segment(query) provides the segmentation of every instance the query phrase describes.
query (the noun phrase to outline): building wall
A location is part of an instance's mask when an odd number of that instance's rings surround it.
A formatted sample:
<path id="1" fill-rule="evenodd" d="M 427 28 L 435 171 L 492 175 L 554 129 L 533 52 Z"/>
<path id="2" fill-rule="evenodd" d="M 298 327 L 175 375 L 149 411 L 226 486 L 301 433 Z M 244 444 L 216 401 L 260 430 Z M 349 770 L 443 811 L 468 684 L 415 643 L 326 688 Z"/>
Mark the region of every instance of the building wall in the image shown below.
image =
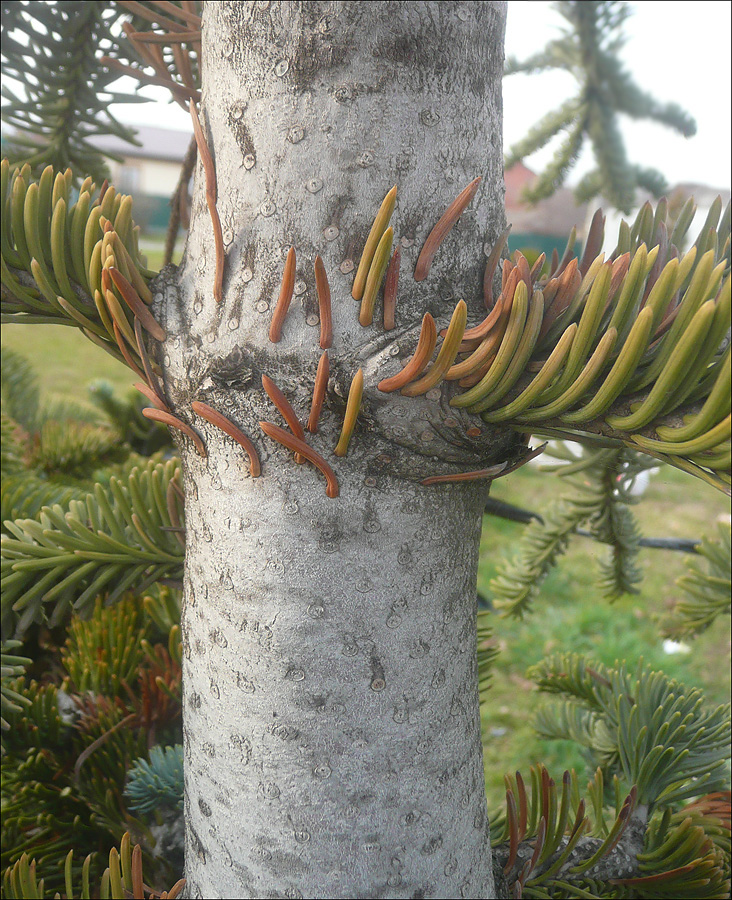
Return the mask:
<path id="1" fill-rule="evenodd" d="M 121 164 L 109 159 L 109 166 L 111 175 L 110 182 L 121 192 L 131 194 L 134 199 L 133 215 L 136 223 L 140 225 L 143 235 L 163 232 L 167 229 L 170 213 L 170 199 L 176 187 L 180 176 L 181 163 L 173 161 L 152 160 L 126 156 Z"/>
<path id="2" fill-rule="evenodd" d="M 557 236 L 527 232 L 521 232 L 515 233 L 511 232 L 508 241 L 508 249 L 510 254 L 519 249 L 527 258 L 531 265 L 543 251 L 546 255 L 547 261 L 551 262 L 552 254 L 555 249 L 561 260 L 566 248 L 568 235 Z M 575 256 L 580 254 L 582 246 L 581 241 L 576 241 L 574 247 Z"/>
<path id="3" fill-rule="evenodd" d="M 131 157 L 126 157 L 121 164 L 110 159 L 109 165 L 112 176 L 111 182 L 122 192 L 136 194 L 145 194 L 152 197 L 163 197 L 169 199 L 176 187 L 180 173 L 180 163 Z"/>

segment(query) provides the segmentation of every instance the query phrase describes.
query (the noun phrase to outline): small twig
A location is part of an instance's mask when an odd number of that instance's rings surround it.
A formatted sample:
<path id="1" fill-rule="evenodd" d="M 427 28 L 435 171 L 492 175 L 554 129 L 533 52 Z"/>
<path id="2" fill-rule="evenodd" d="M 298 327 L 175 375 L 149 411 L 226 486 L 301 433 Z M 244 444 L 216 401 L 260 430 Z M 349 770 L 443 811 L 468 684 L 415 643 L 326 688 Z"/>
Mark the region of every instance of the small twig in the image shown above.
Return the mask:
<path id="1" fill-rule="evenodd" d="M 191 139 L 182 164 L 178 183 L 170 201 L 171 211 L 166 237 L 163 265 L 171 264 L 179 229 L 181 224 L 183 204 L 187 202 L 188 186 L 197 158 L 197 145 L 195 135 Z"/>
<path id="2" fill-rule="evenodd" d="M 193 124 L 195 140 L 198 146 L 198 150 L 204 169 L 206 184 L 206 199 L 213 227 L 216 257 L 216 265 L 214 289 L 214 296 L 217 303 L 222 300 L 225 254 L 221 224 L 216 205 L 217 197 L 217 187 L 214 161 L 205 139 L 194 103 L 190 101 L 189 108 Z"/>
<path id="3" fill-rule="evenodd" d="M 687 553 L 696 554 L 700 541 L 691 539 L 657 538 L 645 538 L 643 537 L 639 539 L 639 546 L 654 549 L 662 549 Z M 583 537 L 588 537 L 597 540 L 591 531 L 577 528 L 575 533 Z"/>
<path id="4" fill-rule="evenodd" d="M 136 713 L 131 713 L 125 717 L 105 732 L 88 746 L 79 756 L 74 767 L 74 779 L 77 784 L 79 783 L 80 771 L 83 764 L 99 747 L 103 745 L 110 736 L 126 724 L 136 717 Z"/>
<path id="5" fill-rule="evenodd" d="M 192 90 L 176 82 L 170 76 L 166 77 L 149 75 L 140 69 L 123 64 L 119 60 L 106 56 L 101 56 L 100 62 L 117 70 L 122 74 L 130 76 L 137 80 L 150 84 L 162 86 L 170 90 L 176 97 L 177 102 L 185 108 L 185 100 L 200 101 L 200 92 Z"/>
<path id="6" fill-rule="evenodd" d="M 156 43 L 139 42 L 134 36 L 134 32 L 130 23 L 126 22 L 122 26 L 132 45 L 146 64 L 152 67 L 158 76 L 164 79 L 170 79 L 174 85 L 180 84 L 175 79 L 163 54 L 161 46 Z M 186 109 L 185 101 L 178 96 L 175 101 Z M 187 84 L 187 89 L 195 91 L 195 85 Z M 180 44 L 172 46 L 180 48 Z"/>
<path id="7" fill-rule="evenodd" d="M 534 520 L 543 525 L 545 520 L 538 514 L 532 511 L 523 509 L 508 503 L 489 497 L 486 503 L 484 510 L 486 514 L 502 518 L 511 521 L 527 524 Z"/>
<path id="8" fill-rule="evenodd" d="M 200 40 L 201 36 L 200 31 L 190 31 L 159 33 L 155 32 L 140 32 L 130 31 L 126 34 L 131 40 L 141 43 L 156 43 L 168 45 L 175 43 L 192 42 Z"/>
<path id="9" fill-rule="evenodd" d="M 527 524 L 534 520 L 543 526 L 544 520 L 541 515 L 533 511 L 524 509 L 494 498 L 489 497 L 484 508 L 486 514 L 512 521 Z M 642 537 L 638 540 L 640 546 L 652 549 L 659 549 L 696 554 L 700 541 L 694 539 L 660 538 L 650 538 Z M 597 540 L 594 534 L 589 530 L 577 528 L 574 533 L 580 536 Z"/>
<path id="10" fill-rule="evenodd" d="M 174 58 L 175 64 L 184 84 L 190 89 L 195 89 L 196 87 L 192 69 L 190 55 L 187 49 L 180 44 L 175 43 L 170 47 Z M 200 32 L 198 32 L 199 39 L 200 41 Z"/>
<path id="11" fill-rule="evenodd" d="M 152 23 L 157 23 L 160 27 L 164 27 L 171 31 L 185 31 L 187 27 L 175 21 L 166 17 L 156 10 L 151 10 L 142 3 L 131 0 L 118 0 L 118 5 L 124 8 L 129 12 Z M 174 8 L 176 13 L 179 17 L 183 18 L 183 11 L 172 3 L 168 5 Z M 159 9 L 164 7 L 163 3 L 158 2 L 154 5 Z M 193 24 L 189 20 L 189 24 Z"/>
<path id="12" fill-rule="evenodd" d="M 182 3 L 182 8 L 173 3 L 168 0 L 155 0 L 154 5 L 159 9 L 166 11 L 172 16 L 180 19 L 187 24 L 191 25 L 200 30 L 201 26 L 201 16 L 192 10 L 191 4 Z"/>

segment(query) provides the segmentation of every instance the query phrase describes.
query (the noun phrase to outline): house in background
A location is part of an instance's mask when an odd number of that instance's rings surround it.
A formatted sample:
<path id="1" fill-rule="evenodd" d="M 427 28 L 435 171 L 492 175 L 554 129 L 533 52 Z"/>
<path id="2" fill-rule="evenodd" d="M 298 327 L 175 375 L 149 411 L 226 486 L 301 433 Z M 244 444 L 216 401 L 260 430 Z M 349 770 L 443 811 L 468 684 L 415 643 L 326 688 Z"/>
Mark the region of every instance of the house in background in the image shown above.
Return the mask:
<path id="1" fill-rule="evenodd" d="M 555 248 L 561 259 L 572 227 L 577 227 L 578 238 L 574 252 L 579 252 L 585 232 L 588 209 L 588 204 L 577 204 L 571 189 L 562 187 L 549 198 L 532 205 L 523 200 L 523 191 L 536 180 L 536 174 L 522 163 L 518 163 L 504 172 L 506 217 L 508 224 L 512 226 L 508 241 L 509 251 L 526 250 L 531 262 L 543 252 L 549 261 Z"/>
<path id="2" fill-rule="evenodd" d="M 135 146 L 113 135 L 99 135 L 94 141 L 94 146 L 106 154 L 110 153 L 122 158 L 121 162 L 109 159 L 110 181 L 118 190 L 134 197 L 134 218 L 144 234 L 166 231 L 170 214 L 170 199 L 178 183 L 182 163 L 192 137 L 192 132 L 167 129 L 146 125 L 134 126 L 140 146 Z"/>
<path id="3" fill-rule="evenodd" d="M 512 225 L 509 241 L 509 252 L 519 249 L 533 251 L 528 254 L 531 262 L 543 251 L 549 260 L 554 247 L 561 257 L 566 245 L 566 241 L 573 226 L 577 227 L 576 254 L 581 250 L 592 216 L 597 208 L 602 208 L 606 218 L 604 243 L 602 249 L 606 256 L 612 253 L 617 245 L 620 223 L 623 218 L 631 225 L 642 206 L 649 200 L 655 209 L 658 200 L 646 192 L 638 191 L 634 208 L 630 214 L 623 214 L 601 198 L 597 198 L 589 204 L 576 204 L 572 188 L 562 188 L 551 197 L 533 206 L 522 200 L 522 192 L 536 177 L 535 173 L 519 162 L 505 173 L 505 201 L 507 222 Z M 669 214 L 673 221 L 689 197 L 693 197 L 697 207 L 695 218 L 687 234 L 685 246 L 678 248 L 682 252 L 688 249 L 694 241 L 715 199 L 721 195 L 723 209 L 730 199 L 730 191 L 699 184 L 682 183 L 668 188 L 666 195 L 669 202 Z"/>

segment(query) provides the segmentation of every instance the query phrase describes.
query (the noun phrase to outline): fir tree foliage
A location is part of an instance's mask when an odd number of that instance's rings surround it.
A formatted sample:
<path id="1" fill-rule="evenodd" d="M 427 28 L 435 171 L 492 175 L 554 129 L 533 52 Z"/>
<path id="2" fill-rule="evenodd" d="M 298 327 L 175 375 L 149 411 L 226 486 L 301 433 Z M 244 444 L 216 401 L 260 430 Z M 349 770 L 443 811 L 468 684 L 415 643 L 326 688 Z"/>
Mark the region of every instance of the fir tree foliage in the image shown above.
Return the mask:
<path id="1" fill-rule="evenodd" d="M 483 324 L 464 330 L 466 347 L 443 377 L 468 389 L 451 397 L 450 405 L 521 431 L 575 438 L 602 446 L 632 446 L 729 491 L 729 347 L 726 341 L 731 307 L 729 212 L 718 199 L 712 206 L 695 244 L 682 258 L 678 253 L 694 214 L 693 200 L 687 203 L 669 235 L 667 202 L 643 206 L 632 225 L 622 222 L 617 248 L 607 261 L 598 251 L 604 240 L 604 216 L 596 213 L 580 259 L 574 258 L 571 240 L 563 259 L 553 260 L 546 274 L 533 273 L 520 252 L 505 265 L 502 292 Z M 161 372 L 147 346 L 142 328 L 158 343 L 166 336 L 148 308 L 153 299 L 147 281 L 152 275 L 139 256 L 131 214 L 131 200 L 105 188 L 93 201 L 94 188 L 88 178 L 70 214 L 70 229 L 79 239 L 65 240 L 70 175 L 44 170 L 39 182 L 26 182 L 28 170 L 11 169 L 3 162 L 3 218 L 12 226 L 3 242 L 4 321 L 71 323 L 139 375 L 141 390 L 162 410 L 170 411 L 156 375 Z M 667 424 L 687 415 L 682 428 Z M 72 287 L 67 272 L 74 271 L 77 288 Z M 486 369 L 486 346 L 494 351 Z"/>
<path id="2" fill-rule="evenodd" d="M 3 734 L 3 867 L 16 868 L 25 852 L 33 855 L 49 889 L 64 890 L 64 856 L 74 849 L 77 858 L 92 854 L 85 864 L 86 876 L 98 884 L 103 864 L 100 857 L 128 829 L 134 831 L 142 845 L 151 884 L 181 870 L 182 859 L 174 828 L 167 839 L 159 826 L 154 834 L 136 815 L 123 796 L 127 774 L 134 761 L 147 758 L 149 745 L 157 741 L 174 744 L 180 740 L 180 636 L 178 626 L 159 628 L 172 617 L 179 618 L 178 601 L 163 588 L 146 598 L 128 596 L 107 609 L 98 598 L 90 620 L 72 619 L 66 644 L 54 650 L 54 671 L 43 674 L 55 681 L 42 684 L 17 677 L 4 681 L 22 700 L 6 713 L 9 727 Z M 76 883 L 82 874 L 82 863 L 66 861 Z M 156 611 L 155 620 L 148 615 L 150 608 Z"/>
<path id="3" fill-rule="evenodd" d="M 117 73 L 128 74 L 144 84 L 157 84 L 168 88 L 172 99 L 187 111 L 189 100 L 200 101 L 200 75 L 199 70 L 201 13 L 201 3 L 196 0 L 182 2 L 129 2 L 118 0 L 115 6 L 127 12 L 129 17 L 122 27 L 127 40 L 118 42 L 111 55 L 102 56 L 100 62 Z"/>
<path id="4" fill-rule="evenodd" d="M 37 376 L 27 360 L 12 350 L 3 348 L 1 363 L 2 385 L 2 478 L 0 490 L 2 521 L 36 515 L 44 505 L 64 504 L 84 496 L 94 485 L 94 472 L 114 462 L 121 462 L 129 453 L 121 439 L 122 434 L 91 409 L 71 401 L 40 403 Z"/>
<path id="5" fill-rule="evenodd" d="M 491 816 L 491 838 L 497 883 L 506 885 L 506 895 L 528 898 L 721 898 L 728 897 L 730 860 L 730 792 L 712 792 L 673 811 L 669 807 L 652 817 L 643 834 L 643 845 L 640 854 L 631 849 L 638 836 L 638 825 L 646 820 L 647 810 L 638 806 L 636 788 L 627 792 L 617 775 L 608 784 L 600 767 L 582 792 L 576 771 L 566 771 L 558 784 L 541 764 L 531 767 L 527 779 L 519 772 L 506 776 L 506 806 Z"/>
<path id="6" fill-rule="evenodd" d="M 68 851 L 63 868 L 63 886 L 67 900 L 77 896 L 82 900 L 98 897 L 102 900 L 147 900 L 173 900 L 180 895 L 185 885 L 185 879 L 180 879 L 167 891 L 158 892 L 147 886 L 149 876 L 144 872 L 141 846 L 137 844 L 132 848 L 130 832 L 125 832 L 118 847 L 113 846 L 109 853 L 109 863 L 97 884 L 90 876 L 91 856 L 87 856 L 78 876 L 74 869 L 74 850 Z M 26 853 L 13 866 L 6 871 L 3 884 L 5 897 L 9 900 L 41 900 L 47 896 L 45 879 L 38 879 L 36 858 L 31 860 Z M 55 897 L 62 896 L 56 892 Z"/>
<path id="7" fill-rule="evenodd" d="M 43 889 L 63 890 L 62 876 L 78 885 L 92 883 L 83 895 L 105 896 L 104 879 L 99 867 L 99 856 L 131 826 L 144 848 L 149 884 L 182 870 L 181 829 L 178 821 L 150 822 L 156 837 L 125 802 L 123 794 L 128 769 L 155 741 L 174 742 L 180 740 L 180 608 L 177 592 L 158 586 L 150 595 L 134 600 L 127 594 L 105 609 L 100 591 L 93 591 L 92 616 L 87 622 L 72 615 L 63 647 L 52 643 L 68 621 L 68 611 L 47 617 L 48 623 L 60 622 L 57 631 L 35 626 L 23 632 L 24 641 L 3 644 L 2 665 L 3 758 L 3 866 L 8 868 L 4 896 L 44 896 Z M 140 458 L 131 450 L 140 417 L 137 403 L 123 403 L 102 386 L 99 411 L 74 404 L 49 406 L 40 401 L 33 369 L 20 357 L 9 352 L 3 357 L 5 406 L 23 425 L 6 416 L 16 437 L 12 475 L 22 483 L 51 476 L 45 471 L 38 477 L 40 458 L 30 450 L 48 417 L 68 432 L 67 441 L 90 419 L 113 430 L 126 458 L 121 467 L 100 456 L 90 459 L 90 476 L 80 493 L 83 498 L 92 490 L 115 489 L 114 475 L 127 474 Z M 46 883 L 38 895 L 30 886 L 31 866 L 25 852 L 32 853 Z M 173 487 L 165 500 L 175 516 L 181 498 Z M 176 530 L 167 534 L 181 553 L 182 525 L 176 517 Z M 68 855 L 65 869 L 62 857 L 73 850 L 89 857 L 83 865 Z M 145 493 L 136 499 L 148 517 L 153 506 Z M 93 530 L 96 523 L 82 512 L 85 525 Z M 106 595 L 114 597 L 116 583 L 107 585 Z M 35 678 L 20 677 L 27 668 Z M 3 470 L 3 488 L 10 476 Z M 16 879 L 26 884 L 24 894 Z"/>
<path id="8" fill-rule="evenodd" d="M 503 266 L 502 291 L 483 323 L 464 331 L 465 352 L 444 377 L 467 389 L 450 398 L 450 405 L 477 415 L 490 424 L 504 423 L 523 433 L 574 440 L 599 447 L 631 447 L 699 477 L 726 493 L 730 493 L 730 349 L 728 341 L 732 288 L 730 277 L 730 213 L 718 197 L 711 207 L 696 242 L 682 257 L 679 252 L 696 210 L 690 198 L 670 229 L 667 202 L 663 199 L 654 210 L 648 202 L 632 223 L 621 222 L 617 246 L 608 259 L 598 252 L 604 241 L 604 217 L 600 209 L 595 213 L 580 258 L 574 256 L 572 235 L 561 261 L 556 254 L 546 272 L 534 273 L 519 250 Z"/>
<path id="9" fill-rule="evenodd" d="M 130 603 L 120 603 L 109 608 L 102 617 L 99 609 L 88 623 L 75 618 L 70 623 L 66 645 L 62 651 L 61 658 L 76 693 L 83 694 L 88 692 L 114 698 L 124 696 L 124 685 L 130 684 L 144 658 L 142 643 L 146 636 L 146 623 L 140 622 L 138 608 Z"/>
<path id="10" fill-rule="evenodd" d="M 717 539 L 704 537 L 696 550 L 702 560 L 692 559 L 687 562 L 687 572 L 676 581 L 685 595 L 676 600 L 668 620 L 664 623 L 666 633 L 673 637 L 696 635 L 710 627 L 721 616 L 730 616 L 732 601 L 732 586 L 730 575 L 732 568 L 731 537 L 730 524 L 719 523 Z"/>
<path id="11" fill-rule="evenodd" d="M 83 181 L 76 202 L 72 202 L 72 172 L 56 173 L 48 165 L 36 182 L 28 165 L 11 170 L 8 161 L 3 159 L 1 171 L 2 259 L 2 322 L 11 323 L 62 324 L 80 328 L 87 337 L 145 379 L 146 366 L 159 374 L 159 368 L 152 360 L 142 360 L 145 350 L 134 334 L 134 318 L 129 303 L 139 302 L 138 310 L 153 301 L 147 283 L 154 273 L 146 268 L 138 246 L 139 227 L 132 221 L 132 199 L 104 185 L 98 192 L 90 177 Z M 151 315 L 140 312 L 146 326 L 156 330 Z"/>
<path id="12" fill-rule="evenodd" d="M 18 659 L 7 663 L 8 721 L 3 759 L 6 895 L 43 896 L 48 886 L 71 895 L 81 879 L 83 896 L 142 896 L 142 853 L 156 871 L 177 860 L 152 838 L 162 800 L 179 801 L 180 630 L 178 593 L 160 584 L 181 576 L 184 532 L 177 460 L 157 457 L 120 473 L 105 460 L 93 490 L 11 518 L 3 545 L 3 622 L 13 633 L 69 621 L 68 636 L 43 684 L 21 678 Z M 515 896 L 666 896 L 690 896 L 708 874 L 704 896 L 719 896 L 729 868 L 729 843 L 712 802 L 686 800 L 721 787 L 728 714 L 704 711 L 699 695 L 656 673 L 591 668 L 569 657 L 547 662 L 538 677 L 542 687 L 566 699 L 542 720 L 547 733 L 575 738 L 592 753 L 601 767 L 582 798 L 574 775 L 566 773 L 560 791 L 540 766 L 531 772 L 531 792 L 509 778 L 506 814 L 496 825 L 514 860 L 507 870 Z M 614 397 L 622 406 L 600 412 L 627 415 L 659 376 L 700 305 L 711 299 L 720 336 L 728 326 L 729 213 L 710 215 L 691 256 L 679 265 L 677 253 L 689 224 L 685 209 L 669 238 L 663 206 L 622 227 L 613 263 L 598 280 L 600 228 L 591 232 L 581 260 L 572 261 L 581 278 L 552 310 L 569 256 L 538 281 L 524 278 L 527 295 L 537 309 L 542 290 L 547 298 L 527 355 L 511 365 L 512 381 L 492 376 L 500 392 L 480 397 L 484 419 L 565 438 L 583 434 L 597 449 L 582 460 L 568 460 L 565 475 L 583 482 L 526 581 L 538 582 L 573 530 L 584 521 L 612 553 L 604 577 L 608 594 L 634 589 L 637 534 L 627 506 L 634 465 L 642 469 L 633 435 L 617 423 L 591 431 L 583 413 L 597 387 L 590 382 L 552 417 L 543 408 L 562 398 L 609 327 L 625 340 L 645 304 L 653 310 L 654 335 Z M 140 254 L 129 198 L 86 180 L 72 205 L 70 172 L 56 173 L 48 166 L 35 181 L 29 168 L 2 166 L 3 320 L 72 325 L 135 371 L 155 395 L 158 369 L 138 326 L 156 337 L 149 272 Z M 673 404 L 661 412 L 695 416 L 714 395 L 712 430 L 725 418 L 714 391 L 730 365 L 720 338 L 696 365 L 688 393 L 674 382 Z M 640 809 L 654 809 L 637 884 L 610 884 L 597 867 L 611 853 Z M 581 336 L 565 370 L 516 415 L 500 404 L 517 398 L 570 326 Z M 196 96 L 190 57 L 164 47 L 160 58 L 127 28 L 144 80 L 163 63 L 174 63 L 180 78 L 172 93 Z M 578 11 L 582 4 L 566 3 L 586 43 L 605 31 L 603 50 L 609 53 L 620 22 L 619 4 L 585 4 L 593 14 Z M 724 437 L 689 454 L 644 450 L 674 460 L 725 485 Z M 568 127 L 568 156 L 555 167 L 562 178 L 586 136 L 608 142 L 607 124 L 571 130 L 584 108 L 570 102 L 546 127 Z M 191 20 L 193 5 L 160 4 L 121 4 L 172 30 Z M 7 460 L 21 473 L 27 455 L 21 412 L 3 418 L 3 432 L 12 438 Z M 118 431 L 135 435 L 136 419 L 101 386 L 96 400 Z M 480 620 L 480 686 L 485 689 L 495 651 L 489 622 Z M 60 453 L 65 437 L 58 429 L 46 461 L 100 457 L 102 444 Z M 118 841 L 99 889 L 90 873 L 112 841 Z M 610 183 L 627 177 L 609 150 Z M 142 838 L 139 853 L 122 834 L 129 828 Z M 79 866 L 71 849 L 98 854 Z M 125 281 L 140 302 L 130 306 Z M 35 864 L 48 880 L 37 885 Z M 634 257 L 642 261 L 625 280 Z M 687 864 L 689 846 L 697 856 Z"/>
<path id="13" fill-rule="evenodd" d="M 582 179 L 576 190 L 577 200 L 588 201 L 600 195 L 619 209 L 628 213 L 634 204 L 636 188 L 642 188 L 659 197 L 665 189 L 665 180 L 658 171 L 634 166 L 628 159 L 619 126 L 619 113 L 637 119 L 651 119 L 688 137 L 696 132 L 694 120 L 677 103 L 662 103 L 637 86 L 631 76 L 623 67 L 618 55 L 625 41 L 622 29 L 631 11 L 627 3 L 610 0 L 564 0 L 553 4 L 565 22 L 561 36 L 549 42 L 543 50 L 522 61 L 512 57 L 506 60 L 505 74 L 534 73 L 557 69 L 568 72 L 577 81 L 578 94 L 556 110 L 547 114 L 510 150 L 505 162 L 507 168 L 547 145 L 554 137 L 565 135 L 553 159 L 526 194 L 527 199 L 534 202 L 548 197 L 564 184 L 586 141 L 590 142 L 597 167 Z"/>
<path id="14" fill-rule="evenodd" d="M 491 817 L 491 837 L 497 862 L 501 869 L 500 875 L 513 889 L 511 896 L 533 897 L 597 896 L 593 893 L 585 893 L 588 879 L 620 842 L 635 808 L 635 789 L 622 799 L 619 790 L 615 791 L 615 810 L 606 810 L 606 799 L 598 795 L 598 775 L 587 787 L 586 796 L 582 796 L 575 770 L 564 772 L 560 788 L 542 764 L 531 767 L 527 781 L 519 772 L 506 776 L 506 807 Z M 607 828 L 605 821 L 609 813 L 611 825 Z"/>
<path id="15" fill-rule="evenodd" d="M 116 3 L 96 0 L 60 0 L 54 3 L 21 1 L 2 3 L 2 64 L 4 77 L 22 84 L 22 96 L 15 95 L 8 81 L 3 88 L 2 118 L 14 129 L 10 144 L 16 151 L 12 161 L 29 164 L 34 169 L 48 164 L 62 170 L 69 166 L 102 180 L 107 172 L 102 155 L 93 144 L 99 135 L 113 135 L 138 146 L 133 130 L 119 122 L 109 111 L 109 104 L 144 102 L 147 98 L 137 94 L 115 92 L 110 86 L 119 76 L 100 65 L 100 55 L 119 46 L 119 28 L 115 28 L 124 12 Z"/>
<path id="16" fill-rule="evenodd" d="M 502 561 L 496 576 L 490 583 L 495 605 L 506 614 L 522 616 L 530 610 L 544 580 L 566 550 L 573 535 L 586 522 L 590 536 L 609 547 L 606 559 L 601 562 L 598 585 L 603 596 L 612 601 L 626 593 L 636 593 L 640 575 L 636 562 L 640 546 L 640 533 L 630 507 L 638 500 L 632 493 L 638 474 L 655 466 L 655 462 L 632 450 L 579 448 L 580 456 L 560 443 L 554 443 L 550 454 L 564 461 L 554 466 L 541 466 L 546 471 L 554 471 L 570 486 L 542 514 L 542 518 L 533 520 L 526 528 L 512 557 Z"/>
<path id="17" fill-rule="evenodd" d="M 548 658 L 532 668 L 529 673 L 541 691 L 562 697 L 537 715 L 537 728 L 540 734 L 550 738 L 575 740 L 586 748 L 607 776 L 618 775 L 624 784 L 637 786 L 637 803 L 651 813 L 657 809 L 671 808 L 703 793 L 723 790 L 727 785 L 726 761 L 730 755 L 730 705 L 710 709 L 705 703 L 702 693 L 670 679 L 663 672 L 653 672 L 640 664 L 634 673 L 623 664 L 611 669 L 574 654 L 560 654 Z"/>
<path id="18" fill-rule="evenodd" d="M 120 160 L 118 156 L 98 148 L 96 138 L 110 134 L 139 146 L 134 130 L 120 123 L 108 110 L 111 103 L 141 103 L 149 99 L 138 92 L 122 93 L 113 88 L 121 74 L 130 74 L 143 84 L 161 84 L 170 88 L 173 98 L 186 104 L 189 97 L 198 99 L 198 50 L 200 46 L 200 19 L 189 4 L 166 3 L 164 13 L 155 2 L 129 3 L 106 0 L 59 0 L 55 2 L 18 2 L 2 2 L 2 61 L 4 77 L 13 80 L 3 86 L 3 119 L 14 129 L 8 145 L 13 163 L 28 163 L 34 171 L 49 164 L 59 171 L 69 167 L 88 174 L 101 182 L 108 173 L 105 158 Z M 160 43 L 160 36 L 175 30 L 187 32 L 187 42 Z"/>
<path id="19" fill-rule="evenodd" d="M 71 608 L 81 613 L 89 613 L 101 591 L 107 592 L 107 602 L 112 603 L 132 588 L 140 591 L 162 579 L 181 576 L 183 547 L 179 540 L 182 517 L 182 499 L 175 488 L 180 479 L 177 459 L 164 462 L 151 460 L 142 468 L 134 467 L 125 479 L 111 477 L 107 488 L 99 484 L 82 500 L 71 500 L 67 509 L 59 505 L 44 508 L 37 519 L 23 519 L 5 523 L 11 536 L 3 540 L 2 611 L 3 627 L 21 634 L 33 621 L 41 621 L 47 616 L 52 626 L 64 620 Z"/>
<path id="20" fill-rule="evenodd" d="M 493 666 L 500 652 L 495 639 L 492 621 L 493 611 L 491 607 L 477 610 L 477 658 L 479 691 L 481 702 L 485 702 L 489 694 L 491 683 Z"/>
<path id="21" fill-rule="evenodd" d="M 647 898 L 725 898 L 730 896 L 730 861 L 729 792 L 713 792 L 671 814 L 669 809 L 651 822 L 645 837 L 645 847 L 638 857 L 639 874 L 635 877 L 618 880 L 618 885 L 630 891 L 630 897 Z"/>
<path id="22" fill-rule="evenodd" d="M 2 644 L 0 652 L 0 683 L 1 687 L 0 702 L 0 710 L 3 714 L 7 712 L 21 712 L 24 705 L 30 705 L 31 700 L 9 687 L 8 680 L 23 675 L 26 667 L 33 663 L 30 658 L 16 655 L 12 652 L 22 647 L 22 641 L 10 640 Z M 10 726 L 4 717 L 0 717 L 0 727 L 6 731 Z"/>
<path id="23" fill-rule="evenodd" d="M 149 814 L 162 807 L 170 807 L 179 810 L 183 810 L 183 748 L 181 744 L 170 747 L 152 747 L 149 756 L 149 761 L 140 758 L 131 768 L 128 775 L 128 782 L 125 793 L 131 809 L 142 814 Z"/>
<path id="24" fill-rule="evenodd" d="M 1 363 L 2 383 L 2 521 L 36 516 L 44 505 L 66 505 L 73 499 L 83 499 L 99 481 L 106 485 L 111 475 L 126 475 L 135 463 L 141 463 L 156 451 L 171 448 L 170 435 L 164 427 L 142 417 L 143 400 L 136 391 L 123 399 L 116 396 L 106 381 L 90 385 L 91 401 L 97 408 L 70 400 L 40 402 L 37 375 L 27 360 L 15 351 L 3 348 Z"/>

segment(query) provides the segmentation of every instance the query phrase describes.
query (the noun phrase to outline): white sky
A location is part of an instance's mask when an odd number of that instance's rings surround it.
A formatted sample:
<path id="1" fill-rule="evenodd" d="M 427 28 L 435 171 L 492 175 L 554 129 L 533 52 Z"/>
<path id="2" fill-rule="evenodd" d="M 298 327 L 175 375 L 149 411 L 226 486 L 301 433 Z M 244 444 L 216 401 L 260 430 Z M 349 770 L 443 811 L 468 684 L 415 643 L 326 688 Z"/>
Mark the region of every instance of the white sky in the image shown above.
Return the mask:
<path id="1" fill-rule="evenodd" d="M 628 39 L 622 53 L 623 62 L 640 87 L 660 101 L 677 102 L 697 119 L 697 135 L 688 139 L 663 126 L 623 118 L 622 125 L 629 159 L 635 164 L 659 169 L 671 184 L 682 182 L 702 183 L 720 189 L 730 189 L 732 81 L 731 48 L 732 3 L 727 0 L 709 2 L 681 0 L 642 0 L 631 4 L 633 15 L 626 21 L 625 30 Z M 574 81 L 567 73 L 557 72 L 532 76 L 514 75 L 504 81 L 504 146 L 508 148 L 525 133 L 544 113 L 558 106 L 574 93 Z M 558 33 L 563 19 L 544 0 L 509 0 L 505 51 L 522 59 L 541 48 Z M 134 124 L 149 124 L 190 130 L 190 117 L 175 104 L 158 103 L 115 108 L 119 119 Z M 585 150 L 569 180 L 571 184 L 593 167 L 590 149 Z M 540 170 L 552 155 L 551 147 L 525 160 L 529 167 Z M 144 91 L 149 96 L 167 97 L 165 90 L 149 88 Z"/>
<path id="2" fill-rule="evenodd" d="M 697 120 L 697 135 L 688 139 L 664 126 L 621 117 L 628 158 L 635 164 L 659 169 L 671 184 L 682 182 L 704 183 L 717 188 L 730 188 L 731 80 L 730 37 L 732 4 L 726 0 L 686 2 L 644 0 L 630 4 L 634 14 L 624 23 L 627 42 L 620 57 L 639 87 L 660 101 L 678 103 Z M 573 94 L 573 79 L 565 72 L 530 75 L 517 74 L 504 79 L 504 144 L 506 148 L 525 135 L 528 127 L 540 119 L 542 109 L 554 108 Z M 551 8 L 551 3 L 509 0 L 505 53 L 524 59 L 558 35 L 563 18 Z M 589 149 L 582 156 L 569 181 L 575 181 L 593 167 Z M 529 167 L 540 169 L 553 155 L 550 147 L 525 161 Z"/>

